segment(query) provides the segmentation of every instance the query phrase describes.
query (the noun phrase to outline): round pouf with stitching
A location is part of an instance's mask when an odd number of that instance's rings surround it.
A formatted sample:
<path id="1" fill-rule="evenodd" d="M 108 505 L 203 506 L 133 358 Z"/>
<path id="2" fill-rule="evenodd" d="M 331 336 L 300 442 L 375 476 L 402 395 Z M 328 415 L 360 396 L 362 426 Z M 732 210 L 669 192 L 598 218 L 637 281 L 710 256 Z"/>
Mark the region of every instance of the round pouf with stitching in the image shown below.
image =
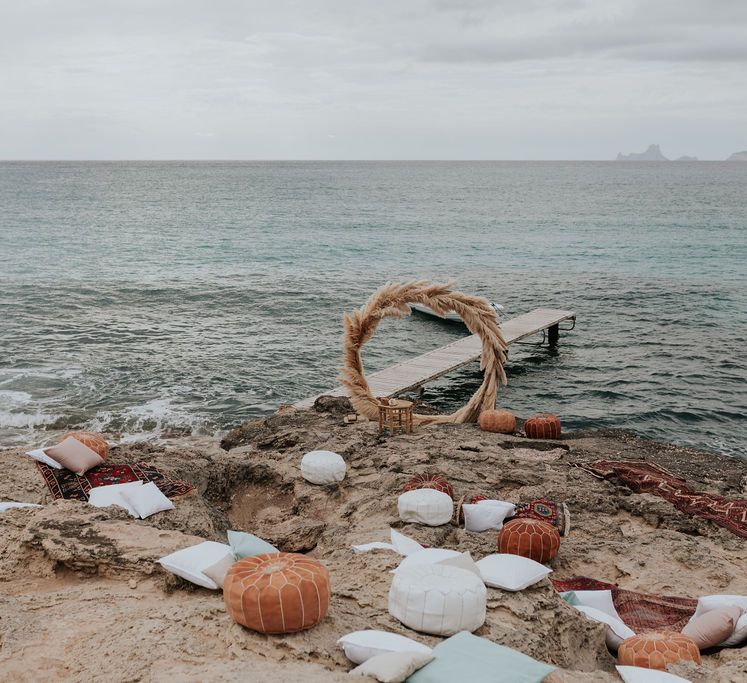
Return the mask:
<path id="1" fill-rule="evenodd" d="M 701 664 L 701 656 L 697 645 L 693 639 L 681 633 L 661 631 L 639 634 L 626 639 L 620 644 L 618 651 L 618 662 L 622 665 L 633 666 L 651 669 L 666 670 L 667 666 L 682 661 L 690 661 Z"/>
<path id="2" fill-rule="evenodd" d="M 107 459 L 109 452 L 109 446 L 106 440 L 98 433 L 79 431 L 73 431 L 65 434 L 60 440 L 61 441 L 71 437 L 83 444 L 98 454 L 103 460 Z"/>
<path id="3" fill-rule="evenodd" d="M 541 563 L 547 562 L 555 558 L 560 546 L 560 535 L 556 527 L 546 522 L 529 518 L 513 519 L 506 523 L 501 530 L 498 537 L 498 551 L 502 553 L 519 555 Z"/>
<path id="4" fill-rule="evenodd" d="M 550 414 L 542 414 L 529 417 L 524 424 L 524 432 L 528 438 L 539 439 L 560 439 L 561 435 L 561 424 L 560 420 L 557 416 Z"/>
<path id="5" fill-rule="evenodd" d="M 330 451 L 319 450 L 309 452 L 304 455 L 301 461 L 301 473 L 303 478 L 308 482 L 319 485 L 326 485 L 339 483 L 344 479 L 346 472 L 347 466 L 343 458 L 337 453 Z"/>
<path id="6" fill-rule="evenodd" d="M 453 499 L 454 495 L 453 486 L 443 476 L 434 474 L 426 474 L 419 474 L 412 478 L 404 487 L 404 492 L 420 489 L 429 488 L 437 490 L 447 494 Z"/>
<path id="7" fill-rule="evenodd" d="M 224 600 L 228 613 L 237 623 L 261 633 L 276 634 L 291 633 L 313 627 L 324 618 L 328 610 L 330 599 L 330 573 L 319 561 L 301 554 L 279 552 L 248 557 L 235 562 L 226 574 L 224 582 Z"/>
<path id="8" fill-rule="evenodd" d="M 511 434 L 515 431 L 516 425 L 516 418 L 510 411 L 504 410 L 493 410 L 489 409 L 481 412 L 479 418 L 479 426 L 484 431 L 507 434 Z"/>
<path id="9" fill-rule="evenodd" d="M 449 636 L 464 630 L 472 632 L 483 625 L 486 617 L 486 587 L 482 580 L 470 571 L 456 567 L 440 564 L 419 564 L 399 571 L 394 575 L 389 594 L 389 613 L 407 627 L 420 632 L 436 635 Z"/>
<path id="10" fill-rule="evenodd" d="M 443 492 L 434 489 L 427 488 L 404 492 L 398 499 L 398 512 L 401 520 L 405 522 L 424 524 L 430 526 L 440 526 L 451 521 L 454 511 L 454 504 L 452 498 Z"/>

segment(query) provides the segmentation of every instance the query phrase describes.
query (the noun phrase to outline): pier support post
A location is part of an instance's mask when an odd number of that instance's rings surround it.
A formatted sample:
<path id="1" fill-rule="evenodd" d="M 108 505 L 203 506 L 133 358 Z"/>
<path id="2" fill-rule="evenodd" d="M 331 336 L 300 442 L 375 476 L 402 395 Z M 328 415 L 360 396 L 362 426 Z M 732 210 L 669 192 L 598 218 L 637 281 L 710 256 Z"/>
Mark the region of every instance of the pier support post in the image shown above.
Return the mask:
<path id="1" fill-rule="evenodd" d="M 548 343 L 550 347 L 558 346 L 557 345 L 559 337 L 559 325 L 555 324 L 548 328 Z"/>

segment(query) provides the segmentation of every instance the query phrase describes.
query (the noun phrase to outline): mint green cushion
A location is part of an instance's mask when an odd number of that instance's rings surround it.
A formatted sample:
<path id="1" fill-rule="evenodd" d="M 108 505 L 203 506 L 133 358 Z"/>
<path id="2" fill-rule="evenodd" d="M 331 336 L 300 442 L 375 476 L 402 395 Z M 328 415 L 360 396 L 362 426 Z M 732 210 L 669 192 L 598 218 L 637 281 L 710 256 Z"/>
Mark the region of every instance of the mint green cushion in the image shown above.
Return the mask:
<path id="1" fill-rule="evenodd" d="M 538 661 L 513 649 L 499 645 L 485 638 L 475 636 L 464 630 L 439 644 L 433 650 L 434 660 L 408 678 L 408 683 L 458 683 L 465 681 L 472 683 L 539 683 L 556 668 Z"/>
<path id="2" fill-rule="evenodd" d="M 227 533 L 232 552 L 237 560 L 244 558 L 266 553 L 277 553 L 279 550 L 264 540 L 252 534 L 236 531 L 229 530 Z"/>
<path id="3" fill-rule="evenodd" d="M 575 591 L 569 591 L 561 594 L 562 599 L 572 606 L 580 605 L 580 601 L 577 596 Z"/>

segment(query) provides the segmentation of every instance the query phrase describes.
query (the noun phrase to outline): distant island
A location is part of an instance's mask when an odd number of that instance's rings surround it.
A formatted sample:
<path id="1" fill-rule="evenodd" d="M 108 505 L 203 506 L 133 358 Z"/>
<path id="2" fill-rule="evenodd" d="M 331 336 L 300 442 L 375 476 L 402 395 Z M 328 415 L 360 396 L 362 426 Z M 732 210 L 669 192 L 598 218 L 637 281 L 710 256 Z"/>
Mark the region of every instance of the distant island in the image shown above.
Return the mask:
<path id="1" fill-rule="evenodd" d="M 727 161 L 747 161 L 747 149 L 746 151 L 736 152 L 730 155 Z"/>
<path id="2" fill-rule="evenodd" d="M 616 159 L 618 161 L 669 161 L 662 153 L 658 144 L 651 144 L 646 151 L 639 153 L 632 153 L 625 155 L 619 152 Z"/>
<path id="3" fill-rule="evenodd" d="M 692 156 L 684 155 L 674 160 L 677 161 L 698 161 L 698 157 Z"/>

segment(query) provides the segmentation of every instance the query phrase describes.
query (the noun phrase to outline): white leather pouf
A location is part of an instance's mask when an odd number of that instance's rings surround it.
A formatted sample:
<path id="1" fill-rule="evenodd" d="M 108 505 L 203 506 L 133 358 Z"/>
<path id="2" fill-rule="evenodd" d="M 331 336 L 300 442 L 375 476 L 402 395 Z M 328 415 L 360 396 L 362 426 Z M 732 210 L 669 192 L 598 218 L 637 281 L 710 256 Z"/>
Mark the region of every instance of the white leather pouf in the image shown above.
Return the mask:
<path id="1" fill-rule="evenodd" d="M 449 636 L 464 630 L 472 632 L 484 624 L 486 616 L 486 587 L 480 578 L 471 572 L 460 568 L 439 564 L 422 564 L 400 571 L 394 575 L 389 594 L 389 613 L 409 628 L 421 632 L 436 635 Z"/>
<path id="2" fill-rule="evenodd" d="M 448 494 L 432 489 L 419 489 L 402 493 L 398 499 L 398 510 L 401 521 L 425 524 L 431 526 L 440 526 L 451 521 L 453 514 L 453 500 Z"/>
<path id="3" fill-rule="evenodd" d="M 312 451 L 304 455 L 301 461 L 301 473 L 303 478 L 312 484 L 324 485 L 338 483 L 344 479 L 347 467 L 345 461 L 339 454 L 329 451 Z"/>

